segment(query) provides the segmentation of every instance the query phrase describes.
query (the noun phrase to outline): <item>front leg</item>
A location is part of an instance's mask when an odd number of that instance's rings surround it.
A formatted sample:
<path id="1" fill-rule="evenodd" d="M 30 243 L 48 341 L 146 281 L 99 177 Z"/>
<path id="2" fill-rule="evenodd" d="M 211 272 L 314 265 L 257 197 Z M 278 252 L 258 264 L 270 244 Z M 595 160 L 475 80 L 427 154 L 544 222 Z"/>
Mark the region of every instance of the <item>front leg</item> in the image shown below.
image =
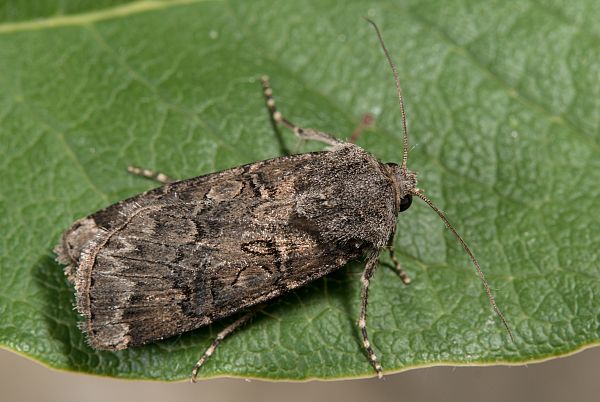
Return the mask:
<path id="1" fill-rule="evenodd" d="M 388 249 L 389 251 L 390 257 L 395 267 L 395 270 L 405 285 L 411 284 L 411 280 L 407 273 L 403 270 L 399 261 L 396 257 L 393 245 L 390 245 Z"/>

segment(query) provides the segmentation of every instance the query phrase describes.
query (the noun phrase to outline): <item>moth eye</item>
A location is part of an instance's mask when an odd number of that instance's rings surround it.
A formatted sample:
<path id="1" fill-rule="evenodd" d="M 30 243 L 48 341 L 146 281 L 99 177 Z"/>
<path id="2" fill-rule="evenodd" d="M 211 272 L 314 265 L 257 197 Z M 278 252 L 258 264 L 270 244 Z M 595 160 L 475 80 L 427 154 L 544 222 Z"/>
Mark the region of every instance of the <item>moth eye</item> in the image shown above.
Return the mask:
<path id="1" fill-rule="evenodd" d="M 402 212 L 408 209 L 410 206 L 412 202 L 412 197 L 409 193 L 408 195 L 401 199 L 400 206 L 400 212 Z"/>

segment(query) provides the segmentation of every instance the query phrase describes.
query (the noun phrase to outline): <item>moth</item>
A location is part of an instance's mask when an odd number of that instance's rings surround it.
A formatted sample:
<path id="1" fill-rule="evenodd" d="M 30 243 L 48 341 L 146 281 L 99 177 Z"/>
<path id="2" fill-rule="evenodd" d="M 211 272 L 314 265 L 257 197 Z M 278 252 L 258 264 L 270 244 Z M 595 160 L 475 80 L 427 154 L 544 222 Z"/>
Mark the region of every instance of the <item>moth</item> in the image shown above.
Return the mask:
<path id="1" fill-rule="evenodd" d="M 364 149 L 320 131 L 295 125 L 277 110 L 268 78 L 262 77 L 263 92 L 273 121 L 291 130 L 299 139 L 320 141 L 329 147 L 323 151 L 279 157 L 181 181 L 174 181 L 162 173 L 131 167 L 130 172 L 157 180 L 162 186 L 117 203 L 77 221 L 65 231 L 55 251 L 68 279 L 75 287 L 77 309 L 83 318 L 81 327 L 93 349 L 119 350 L 152 342 L 201 327 L 240 312 L 238 319 L 221 331 L 193 368 L 192 377 L 194 382 L 200 368 L 226 336 L 250 320 L 260 305 L 343 267 L 350 261 L 365 258 L 365 267 L 361 277 L 361 306 L 358 324 L 366 356 L 378 376 L 382 376 L 382 366 L 370 343 L 367 328 L 367 312 L 369 285 L 382 250 L 387 247 L 401 279 L 406 285 L 411 281 L 401 267 L 392 248 L 398 214 L 408 209 L 416 195 L 435 211 L 457 239 L 472 261 L 482 281 L 492 307 L 512 337 L 508 324 L 498 307 L 476 258 L 443 214 L 417 187 L 416 173 L 407 170 L 408 136 L 405 108 L 397 72 L 376 23 L 368 19 L 373 26 L 393 74 L 402 117 L 403 157 L 401 164 L 382 163 Z"/>

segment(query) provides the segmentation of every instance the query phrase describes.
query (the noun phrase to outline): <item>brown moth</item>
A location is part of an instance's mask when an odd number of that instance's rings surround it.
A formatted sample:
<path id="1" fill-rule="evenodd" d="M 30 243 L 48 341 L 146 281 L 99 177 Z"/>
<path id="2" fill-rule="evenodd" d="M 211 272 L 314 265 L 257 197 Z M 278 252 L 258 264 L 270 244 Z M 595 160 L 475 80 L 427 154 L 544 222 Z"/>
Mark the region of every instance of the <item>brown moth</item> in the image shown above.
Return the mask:
<path id="1" fill-rule="evenodd" d="M 262 77 L 263 90 L 273 121 L 292 130 L 300 139 L 320 141 L 329 146 L 325 151 L 280 157 L 181 181 L 173 181 L 163 174 L 131 167 L 130 172 L 158 180 L 162 186 L 117 203 L 75 222 L 63 235 L 55 250 L 69 280 L 75 285 L 77 310 L 84 318 L 81 327 L 93 349 L 118 350 L 151 342 L 192 330 L 243 311 L 240 318 L 220 332 L 193 369 L 192 379 L 223 338 L 248 321 L 259 305 L 341 268 L 351 260 L 366 258 L 366 265 L 362 275 L 361 310 L 358 323 L 367 357 L 378 375 L 382 377 L 382 368 L 369 340 L 367 330 L 367 311 L 369 282 L 376 268 L 381 250 L 393 243 L 398 214 L 410 207 L 413 196 L 419 197 L 434 209 L 458 240 L 473 262 L 494 310 L 512 337 L 508 324 L 499 309 L 475 257 L 442 213 L 416 186 L 416 174 L 407 169 L 408 138 L 404 105 L 397 73 L 376 24 L 368 20 L 373 26 L 394 75 L 402 118 L 404 151 L 401 165 L 382 163 L 359 146 L 316 130 L 298 127 L 283 116 L 276 108 L 268 78 Z M 389 251 L 404 284 L 410 282 L 394 255 L 393 247 Z"/>

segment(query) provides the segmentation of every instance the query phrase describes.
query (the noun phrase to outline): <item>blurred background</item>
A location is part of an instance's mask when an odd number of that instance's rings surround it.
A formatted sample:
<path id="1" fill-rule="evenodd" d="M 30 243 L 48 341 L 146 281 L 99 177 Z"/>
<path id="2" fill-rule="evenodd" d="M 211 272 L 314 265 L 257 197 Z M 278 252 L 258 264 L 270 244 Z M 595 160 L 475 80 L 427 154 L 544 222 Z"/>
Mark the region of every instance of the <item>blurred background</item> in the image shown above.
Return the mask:
<path id="1" fill-rule="evenodd" d="M 1 401 L 59 401 L 64 402 L 126 400 L 131 402 L 140 401 L 148 402 L 169 400 L 186 401 L 271 401 L 341 400 L 346 401 L 454 401 L 483 400 L 488 402 L 505 401 L 598 401 L 600 394 L 600 382 L 597 377 L 600 364 L 600 348 L 592 348 L 571 356 L 525 366 L 459 367 L 429 367 L 386 376 L 382 381 L 375 378 L 367 379 L 323 382 L 315 381 L 302 383 L 270 382 L 232 378 L 204 380 L 194 385 L 185 382 L 169 383 L 118 380 L 51 370 L 25 358 L 4 350 L 0 350 Z"/>

